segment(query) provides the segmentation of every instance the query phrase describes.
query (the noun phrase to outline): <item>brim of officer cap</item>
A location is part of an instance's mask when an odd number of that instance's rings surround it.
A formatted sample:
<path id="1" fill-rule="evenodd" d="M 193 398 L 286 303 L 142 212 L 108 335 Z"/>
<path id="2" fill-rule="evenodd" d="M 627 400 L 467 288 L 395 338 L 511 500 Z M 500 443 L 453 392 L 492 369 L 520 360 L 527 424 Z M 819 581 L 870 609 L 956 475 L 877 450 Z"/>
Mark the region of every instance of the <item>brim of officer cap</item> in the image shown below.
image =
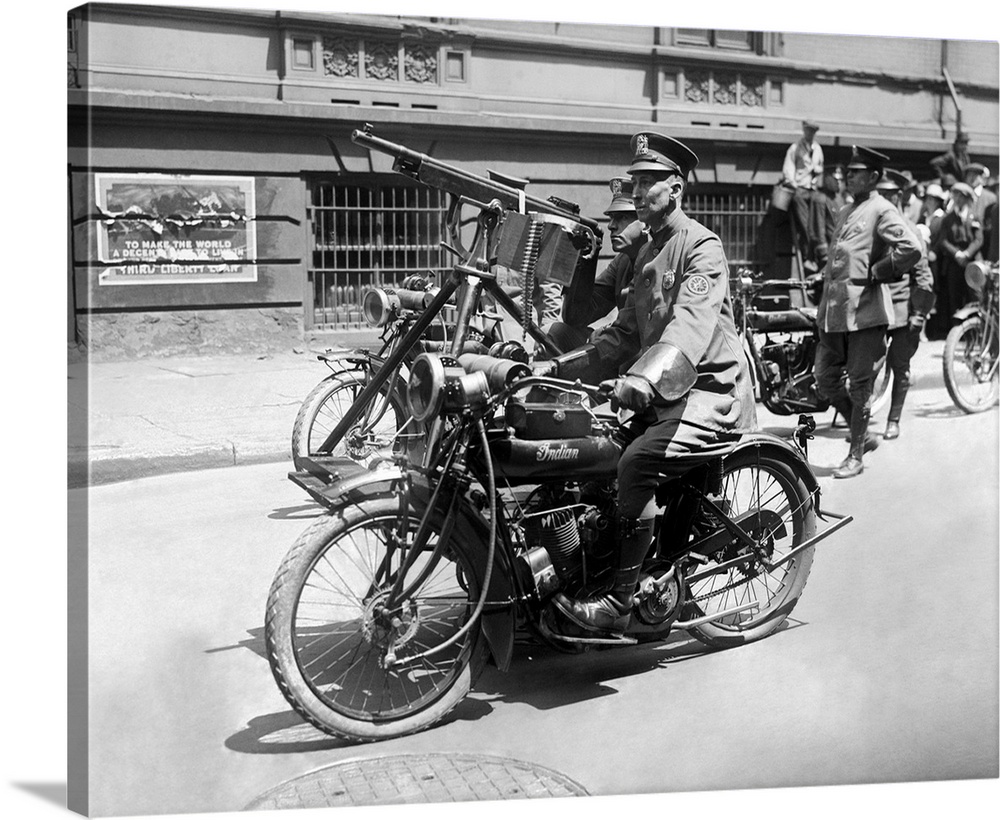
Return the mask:
<path id="1" fill-rule="evenodd" d="M 635 213 L 636 211 L 634 204 L 623 203 L 616 203 L 611 205 L 604 211 L 604 215 L 610 215 L 616 213 L 621 213 L 626 212 Z"/>
<path id="2" fill-rule="evenodd" d="M 628 169 L 629 174 L 645 171 L 658 172 L 668 175 L 676 173 L 684 175 L 684 172 L 674 163 L 657 162 L 646 160 L 640 160 L 632 164 Z"/>

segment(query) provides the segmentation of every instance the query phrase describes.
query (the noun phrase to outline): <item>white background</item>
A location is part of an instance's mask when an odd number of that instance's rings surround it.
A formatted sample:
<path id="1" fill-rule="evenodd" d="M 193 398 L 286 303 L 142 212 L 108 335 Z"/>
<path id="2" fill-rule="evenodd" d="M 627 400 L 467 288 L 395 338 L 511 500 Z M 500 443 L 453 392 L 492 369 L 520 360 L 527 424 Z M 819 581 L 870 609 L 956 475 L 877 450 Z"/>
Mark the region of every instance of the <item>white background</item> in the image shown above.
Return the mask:
<path id="1" fill-rule="evenodd" d="M 66 778 L 66 514 L 65 510 L 66 396 L 64 327 L 66 296 L 66 110 L 64 52 L 65 14 L 73 5 L 37 0 L 5 7 L 3 61 L 4 192 L 1 197 L 4 265 L 4 462 L 3 620 L 3 781 L 0 785 L 0 813 L 18 820 L 64 816 L 65 809 L 37 793 L 53 794 Z M 997 15 L 994 4 L 855 0 L 817 4 L 806 0 L 757 3 L 714 0 L 710 3 L 571 3 L 566 0 L 506 0 L 489 4 L 438 0 L 367 0 L 363 5 L 286 0 L 189 0 L 162 0 L 158 5 L 220 6 L 460 17 L 530 19 L 695 27 L 998 40 Z M 353 809 L 351 817 L 457 817 L 517 814 L 623 812 L 629 815 L 770 818 L 806 813 L 817 817 L 872 816 L 927 817 L 974 813 L 999 804 L 1000 780 L 987 781 L 755 791 L 516 803 Z M 275 820 L 300 820 L 320 812 L 269 812 Z M 194 820 L 238 815 L 198 814 L 182 816 Z"/>

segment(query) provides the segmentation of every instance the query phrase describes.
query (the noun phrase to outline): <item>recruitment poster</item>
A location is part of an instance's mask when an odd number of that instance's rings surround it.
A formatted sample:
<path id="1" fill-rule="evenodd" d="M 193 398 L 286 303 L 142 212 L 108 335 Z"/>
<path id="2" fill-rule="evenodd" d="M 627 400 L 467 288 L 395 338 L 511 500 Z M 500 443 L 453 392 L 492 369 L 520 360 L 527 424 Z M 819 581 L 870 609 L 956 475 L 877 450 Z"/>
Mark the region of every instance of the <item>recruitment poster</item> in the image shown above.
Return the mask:
<path id="1" fill-rule="evenodd" d="M 98 285 L 123 285 L 240 282 L 252 282 L 257 280 L 254 178 L 153 174 L 99 174 L 95 175 L 97 206 L 103 217 L 98 228 L 98 258 L 109 265 L 98 272 Z"/>

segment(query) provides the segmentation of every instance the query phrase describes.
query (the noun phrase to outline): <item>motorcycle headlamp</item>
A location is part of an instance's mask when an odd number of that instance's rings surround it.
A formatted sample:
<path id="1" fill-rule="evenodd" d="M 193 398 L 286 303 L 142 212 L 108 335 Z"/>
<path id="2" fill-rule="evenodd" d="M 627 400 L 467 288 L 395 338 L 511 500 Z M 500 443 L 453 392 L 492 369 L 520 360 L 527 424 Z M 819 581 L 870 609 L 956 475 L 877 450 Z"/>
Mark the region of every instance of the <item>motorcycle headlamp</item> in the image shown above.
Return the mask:
<path id="1" fill-rule="evenodd" d="M 419 290 L 405 289 L 373 288 L 365 293 L 362 303 L 362 310 L 366 321 L 373 327 L 381 327 L 388 323 L 403 311 L 412 311 L 419 312 L 424 310 L 437 294 L 437 289 Z"/>
<path id="2" fill-rule="evenodd" d="M 981 293 L 988 277 L 989 272 L 988 265 L 981 261 L 971 261 L 966 266 L 964 275 L 967 286 L 977 294 Z"/>
<path id="3" fill-rule="evenodd" d="M 393 292 L 379 288 L 373 288 L 365 293 L 362 305 L 362 309 L 365 320 L 371 327 L 381 327 L 388 323 L 393 315 L 397 314 L 401 306 L 400 300 Z"/>
<path id="4" fill-rule="evenodd" d="M 479 371 L 467 373 L 456 360 L 429 353 L 422 353 L 415 360 L 411 368 L 407 388 L 407 400 L 409 411 L 416 421 L 423 422 L 436 416 L 466 410 L 479 410 L 484 407 L 489 396 L 488 380 L 485 374 Z"/>

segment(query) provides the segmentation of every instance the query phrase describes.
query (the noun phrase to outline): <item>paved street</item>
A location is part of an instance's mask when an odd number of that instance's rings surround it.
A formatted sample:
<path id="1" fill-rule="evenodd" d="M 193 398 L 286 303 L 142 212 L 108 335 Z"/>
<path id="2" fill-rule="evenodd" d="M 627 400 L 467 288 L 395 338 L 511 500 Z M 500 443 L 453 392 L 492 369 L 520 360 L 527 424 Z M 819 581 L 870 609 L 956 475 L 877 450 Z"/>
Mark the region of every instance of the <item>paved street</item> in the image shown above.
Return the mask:
<path id="1" fill-rule="evenodd" d="M 514 758 L 558 771 L 594 795 L 987 777 L 997 777 L 998 637 L 997 410 L 969 417 L 954 410 L 941 382 L 939 344 L 922 345 L 901 439 L 881 445 L 857 480 L 833 481 L 828 473 L 846 454 L 842 431 L 831 431 L 824 416 L 810 453 L 828 509 L 856 516 L 852 524 L 820 545 L 809 582 L 787 628 L 763 642 L 712 654 L 685 639 L 570 657 L 534 646 L 519 646 L 509 673 L 489 669 L 447 723 L 417 736 L 356 747 L 322 735 L 301 722 L 280 696 L 263 656 L 262 615 L 272 575 L 287 548 L 318 511 L 285 476 L 288 464 L 265 464 L 165 475 L 90 489 L 91 813 L 97 815 L 237 810 L 282 781 L 339 761 L 408 752 L 478 753 Z M 787 432 L 791 420 L 764 416 L 766 428 Z M 88 501 L 83 491 L 72 491 L 71 511 Z M 884 427 L 884 410 L 872 430 Z"/>

